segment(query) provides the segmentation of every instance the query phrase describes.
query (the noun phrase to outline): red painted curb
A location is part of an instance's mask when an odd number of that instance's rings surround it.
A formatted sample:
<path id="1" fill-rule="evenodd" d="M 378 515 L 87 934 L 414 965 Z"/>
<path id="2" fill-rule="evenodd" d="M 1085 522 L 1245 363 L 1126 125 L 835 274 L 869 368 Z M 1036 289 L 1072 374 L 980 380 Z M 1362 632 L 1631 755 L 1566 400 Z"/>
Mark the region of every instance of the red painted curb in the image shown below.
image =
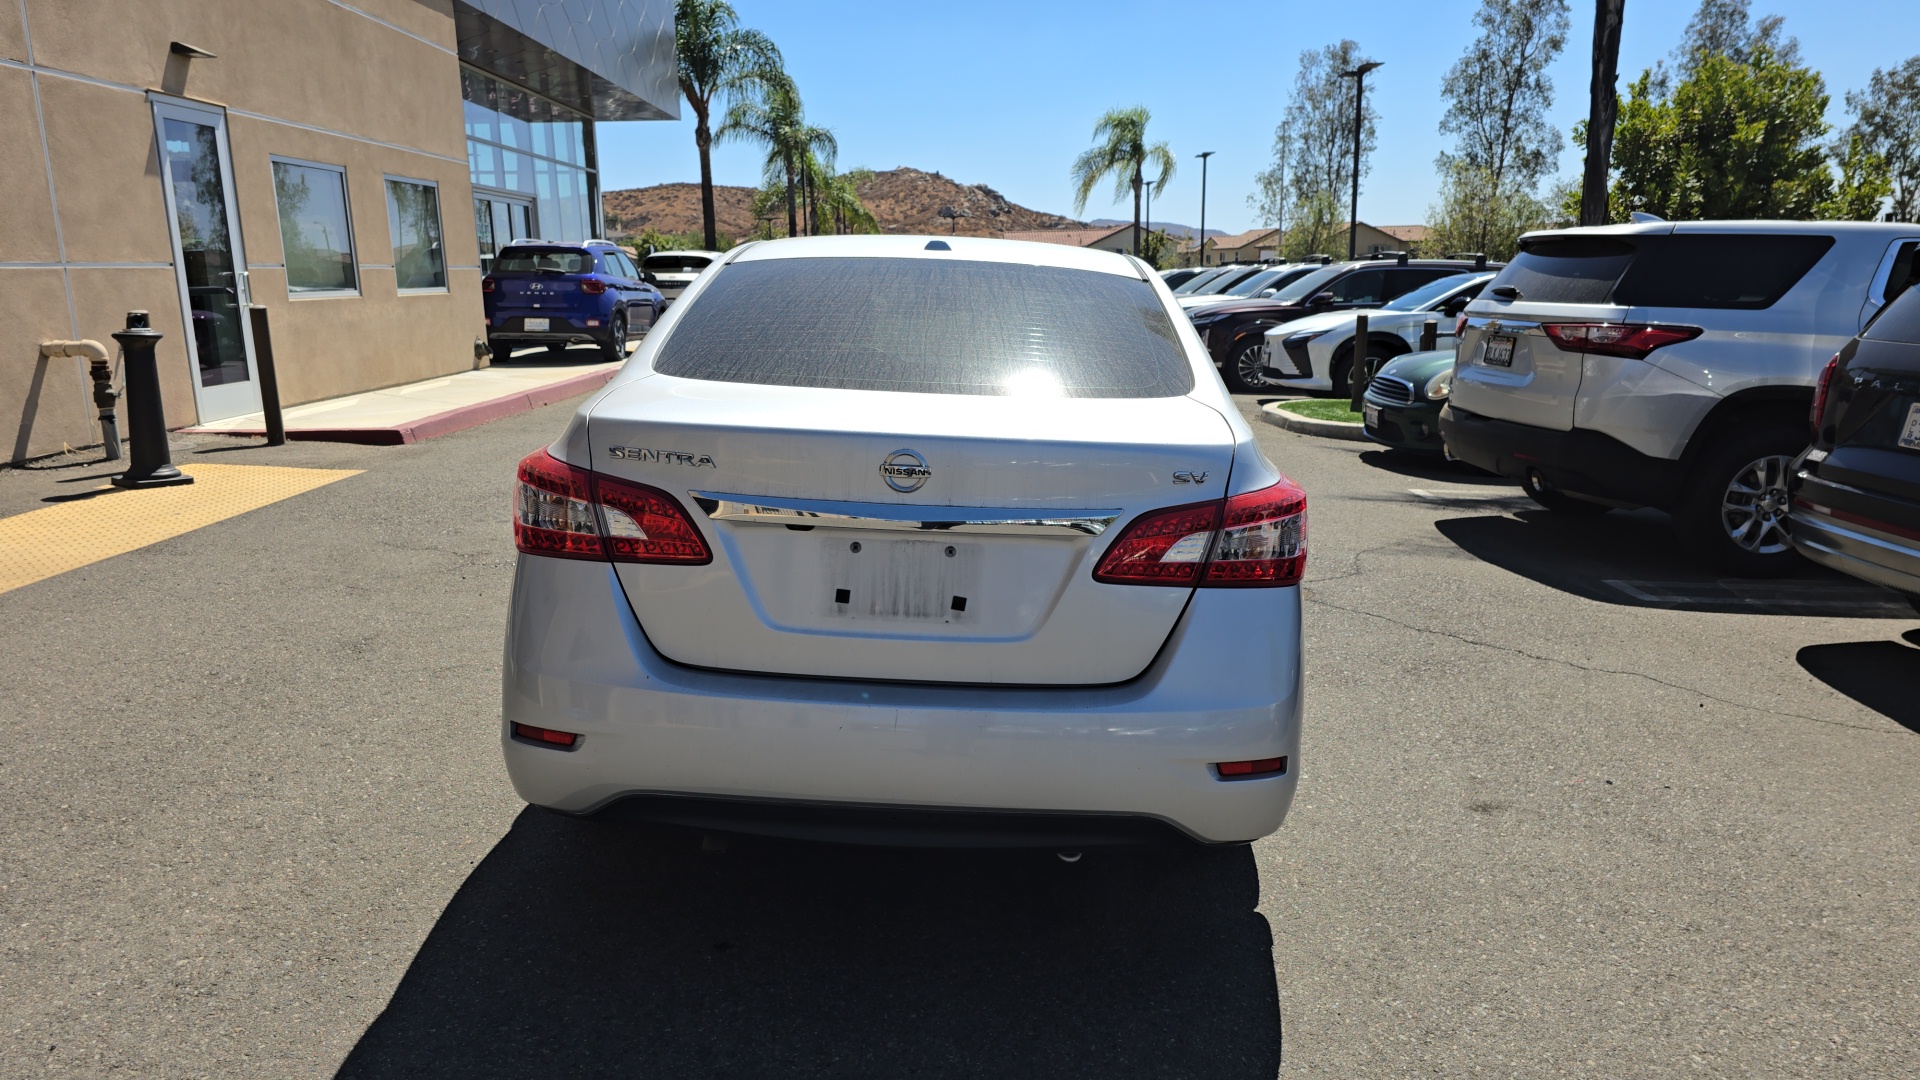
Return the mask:
<path id="1" fill-rule="evenodd" d="M 604 371 L 589 372 L 532 389 L 444 411 L 401 425 L 384 427 L 287 429 L 288 440 L 341 442 L 368 445 L 403 445 L 441 436 L 509 417 L 595 390 L 605 385 L 621 369 L 611 368 Z M 190 427 L 180 430 L 184 433 L 241 436 L 260 436 L 265 434 L 264 428 L 210 430 Z"/>

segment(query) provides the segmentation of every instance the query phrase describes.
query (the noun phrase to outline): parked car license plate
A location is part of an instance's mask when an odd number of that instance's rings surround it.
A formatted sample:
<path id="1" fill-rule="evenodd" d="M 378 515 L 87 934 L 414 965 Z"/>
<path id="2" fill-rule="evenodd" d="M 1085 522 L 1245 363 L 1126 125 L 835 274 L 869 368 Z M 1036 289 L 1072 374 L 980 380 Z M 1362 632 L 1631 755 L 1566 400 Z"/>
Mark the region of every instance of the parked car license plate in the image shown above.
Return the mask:
<path id="1" fill-rule="evenodd" d="M 1515 340 L 1512 336 L 1494 335 L 1486 338 L 1482 358 L 1484 363 L 1494 366 L 1510 367 L 1512 363 Z"/>
<path id="2" fill-rule="evenodd" d="M 1380 411 L 1378 406 L 1366 403 L 1363 407 L 1363 426 L 1367 428 L 1377 428 L 1379 423 Z"/>
<path id="3" fill-rule="evenodd" d="M 1899 446 L 1911 449 L 1920 449 L 1920 403 L 1916 403 L 1910 406 L 1902 431 L 1897 440 Z"/>
<path id="4" fill-rule="evenodd" d="M 549 318 L 524 318 L 523 323 L 523 330 L 531 332 L 543 332 L 549 330 Z"/>

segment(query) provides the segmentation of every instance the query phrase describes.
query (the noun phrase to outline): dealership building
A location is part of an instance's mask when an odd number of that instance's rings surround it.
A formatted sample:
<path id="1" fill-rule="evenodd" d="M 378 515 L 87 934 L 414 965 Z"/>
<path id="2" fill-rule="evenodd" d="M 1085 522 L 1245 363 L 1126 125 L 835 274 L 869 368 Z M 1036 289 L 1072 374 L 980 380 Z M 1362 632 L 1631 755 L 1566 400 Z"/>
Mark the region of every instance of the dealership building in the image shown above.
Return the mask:
<path id="1" fill-rule="evenodd" d="M 17 0 L 0 6 L 0 135 L 13 150 L 0 160 L 0 433 L 14 462 L 100 442 L 83 358 L 43 355 L 43 342 L 110 338 L 130 310 L 145 309 L 164 338 L 158 349 L 168 426 L 213 422 L 261 409 L 257 357 L 245 305 L 267 308 L 282 404 L 291 405 L 464 371 L 485 363 L 480 279 L 497 248 L 517 237 L 580 240 L 600 233 L 595 122 L 678 118 L 672 0 Z"/>

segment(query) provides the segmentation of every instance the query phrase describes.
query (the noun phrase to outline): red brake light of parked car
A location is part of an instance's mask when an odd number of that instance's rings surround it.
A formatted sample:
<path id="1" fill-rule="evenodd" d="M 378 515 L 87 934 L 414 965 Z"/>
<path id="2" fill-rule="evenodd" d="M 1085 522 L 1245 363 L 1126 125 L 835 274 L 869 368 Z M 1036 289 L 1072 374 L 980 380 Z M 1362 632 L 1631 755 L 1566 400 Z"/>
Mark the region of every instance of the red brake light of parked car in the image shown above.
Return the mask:
<path id="1" fill-rule="evenodd" d="M 1681 325 L 1548 323 L 1541 329 L 1563 350 L 1642 359 L 1660 347 L 1693 339 L 1704 333 L 1701 328 Z"/>
<path id="2" fill-rule="evenodd" d="M 1273 486 L 1222 500 L 1174 507 L 1142 515 L 1111 544 L 1094 571 L 1095 581 L 1123 585 L 1182 585 L 1208 587 L 1268 587 L 1298 584 L 1304 571 L 1306 552 L 1306 499 L 1304 491 L 1284 477 Z"/>
<path id="3" fill-rule="evenodd" d="M 520 462 L 516 492 L 514 530 L 516 547 L 523 553 L 553 557 L 638 563 L 705 564 L 711 561 L 709 548 L 679 503 L 667 493 L 648 486 L 608 477 L 564 463 L 541 449 Z"/>
<path id="4" fill-rule="evenodd" d="M 482 279 L 481 285 L 483 293 L 492 293 L 496 291 L 497 285 L 496 279 L 490 276 L 487 276 Z"/>
<path id="5" fill-rule="evenodd" d="M 597 295 L 604 294 L 608 287 L 606 282 L 590 277 L 580 279 L 579 283 L 582 292 L 591 295 Z"/>
<path id="6" fill-rule="evenodd" d="M 1837 353 L 1825 366 L 1817 381 L 1816 392 L 1810 414 L 1810 425 L 1817 440 L 1832 381 L 1836 373 L 1840 357 Z"/>

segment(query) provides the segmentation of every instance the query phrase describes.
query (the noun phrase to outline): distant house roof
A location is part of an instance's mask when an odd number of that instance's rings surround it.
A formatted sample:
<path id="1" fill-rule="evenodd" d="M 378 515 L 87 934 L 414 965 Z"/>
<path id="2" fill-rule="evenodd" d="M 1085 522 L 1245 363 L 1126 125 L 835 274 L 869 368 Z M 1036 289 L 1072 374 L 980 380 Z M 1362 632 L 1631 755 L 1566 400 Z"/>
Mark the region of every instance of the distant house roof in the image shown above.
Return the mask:
<path id="1" fill-rule="evenodd" d="M 1117 226 L 1086 229 L 1058 229 L 1015 231 L 1001 234 L 1002 239 L 1047 243 L 1081 247 L 1087 247 L 1132 228 L 1131 222 Z"/>
<path id="2" fill-rule="evenodd" d="M 1375 226 L 1379 231 L 1405 242 L 1410 243 L 1422 243 L 1428 239 L 1430 232 L 1429 225 L 1393 225 L 1391 226 Z"/>
<path id="3" fill-rule="evenodd" d="M 1235 234 L 1209 236 L 1206 241 L 1216 250 L 1235 250 L 1266 242 L 1270 242 L 1277 231 L 1271 228 L 1249 230 Z M 1182 250 L 1191 251 L 1197 249 L 1199 241 L 1190 241 L 1182 246 Z"/>

